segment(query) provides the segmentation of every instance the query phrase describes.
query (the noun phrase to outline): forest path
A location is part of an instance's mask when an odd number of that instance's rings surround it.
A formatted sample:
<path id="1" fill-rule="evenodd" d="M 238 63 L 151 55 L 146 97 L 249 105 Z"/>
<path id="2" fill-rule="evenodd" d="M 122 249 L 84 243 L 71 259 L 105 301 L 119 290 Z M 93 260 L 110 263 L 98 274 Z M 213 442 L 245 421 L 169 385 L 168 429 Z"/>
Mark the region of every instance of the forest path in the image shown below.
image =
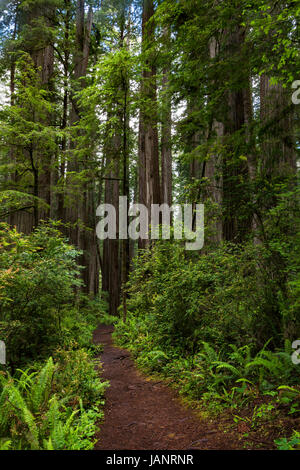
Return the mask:
<path id="1" fill-rule="evenodd" d="M 105 419 L 97 436 L 98 440 L 94 450 L 156 450 L 231 449 L 238 447 L 230 435 L 226 435 L 218 429 L 217 424 L 199 419 L 193 411 L 182 405 L 176 392 L 162 383 L 148 379 L 137 370 L 128 351 L 113 346 L 111 335 L 113 331 L 113 326 L 101 326 L 94 332 L 94 342 L 103 344 L 104 350 L 101 359 L 103 366 L 102 378 L 110 381 L 110 386 L 106 392 Z"/>

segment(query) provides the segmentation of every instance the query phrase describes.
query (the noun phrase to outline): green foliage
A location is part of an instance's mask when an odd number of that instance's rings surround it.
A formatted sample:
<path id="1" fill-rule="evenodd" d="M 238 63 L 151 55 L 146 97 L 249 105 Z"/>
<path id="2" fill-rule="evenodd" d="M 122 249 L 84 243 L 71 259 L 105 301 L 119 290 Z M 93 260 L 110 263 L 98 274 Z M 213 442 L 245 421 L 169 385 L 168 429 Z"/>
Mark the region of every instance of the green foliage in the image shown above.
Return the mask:
<path id="1" fill-rule="evenodd" d="M 92 300 L 81 294 L 76 295 L 75 289 L 82 283 L 78 280 L 79 269 L 76 262 L 79 253 L 62 237 L 55 224 L 41 225 L 27 237 L 3 223 L 0 228 L 1 235 L 0 256 L 0 304 L 1 308 L 0 335 L 7 345 L 8 370 L 14 372 L 14 376 L 0 371 L 0 448 L 5 449 L 59 450 L 68 449 L 76 450 L 93 448 L 97 421 L 102 418 L 103 395 L 108 383 L 99 379 L 100 362 L 93 359 L 93 355 L 101 352 L 103 347 L 91 345 L 92 333 L 98 323 L 101 311 L 105 312 L 105 303 L 99 299 Z M 25 370 L 15 369 L 25 364 L 34 364 Z M 51 356 L 44 365 L 40 362 L 50 354 L 54 356 L 55 363 Z"/>
<path id="2" fill-rule="evenodd" d="M 70 349 L 87 348 L 96 352 L 97 348 L 91 344 L 92 333 L 99 323 L 100 313 L 104 313 L 106 309 L 106 303 L 98 298 L 92 300 L 81 294 L 76 295 L 76 290 L 81 284 L 79 277 L 80 269 L 77 264 L 79 253 L 66 241 L 54 224 L 41 225 L 31 234 L 27 236 L 21 234 L 15 229 L 11 229 L 5 224 L 1 224 L 0 229 L 1 240 L 0 249 L 0 306 L 1 310 L 0 319 L 0 336 L 6 343 L 7 347 L 8 365 L 14 369 L 31 361 L 46 357 L 58 346 L 65 346 Z"/>
<path id="3" fill-rule="evenodd" d="M 54 362 L 50 357 L 45 365 L 37 371 L 19 371 L 19 378 L 13 378 L 8 374 L 0 374 L 0 437 L 3 449 L 7 449 L 11 447 L 15 449 L 48 450 L 70 450 L 91 449 L 94 442 L 93 438 L 96 430 L 95 422 L 103 417 L 99 408 L 103 403 L 103 395 L 108 383 L 100 381 L 91 359 L 85 351 L 69 352 L 63 352 L 59 351 L 57 355 L 62 358 L 62 362 Z"/>
<path id="4" fill-rule="evenodd" d="M 0 441 L 0 450 L 10 450 L 11 446 L 11 440 L 6 440 L 4 439 Z"/>
<path id="5" fill-rule="evenodd" d="M 118 322 L 119 321 L 119 317 L 113 316 L 106 313 L 102 314 L 100 319 L 101 323 L 101 324 L 106 325 L 112 325 Z"/>
<path id="6" fill-rule="evenodd" d="M 269 396 L 272 403 L 266 403 L 254 409 L 251 421 L 253 427 L 263 420 L 273 416 L 288 405 L 288 413 L 295 414 L 299 412 L 297 404 L 298 392 L 287 403 L 278 387 L 297 387 L 300 382 L 298 367 L 291 360 L 292 351 L 291 343 L 299 333 L 299 311 L 296 299 L 299 273 L 298 234 L 289 229 L 290 224 L 298 220 L 298 213 L 286 212 L 286 206 L 292 207 L 292 195 L 282 192 L 275 207 L 268 211 L 264 228 L 264 243 L 254 244 L 252 240 L 241 245 L 226 243 L 215 246 L 210 245 L 200 254 L 186 254 L 182 245 L 172 241 L 158 242 L 136 260 L 127 288 L 129 296 L 127 321 L 117 323 L 115 330 L 115 338 L 120 345 L 127 347 L 132 351 L 139 365 L 147 371 L 158 373 L 169 379 L 192 399 L 205 403 L 205 408 L 214 411 L 227 407 L 238 409 L 244 405 L 249 405 L 259 398 L 266 401 Z"/>
<path id="7" fill-rule="evenodd" d="M 1 241 L 0 250 L 0 274 L 1 278 L 0 303 L 1 307 L 0 324 L 0 334 L 7 344 L 9 364 L 14 367 L 33 359 L 36 360 L 40 357 L 47 356 L 56 346 L 64 341 L 65 330 L 72 316 L 75 325 L 76 319 L 72 302 L 74 307 L 74 287 L 81 285 L 78 279 L 79 269 L 76 264 L 78 252 L 64 240 L 58 230 L 54 227 L 42 225 L 31 234 L 27 236 L 18 233 L 16 229 L 11 229 L 3 223 L 0 228 Z"/>
<path id="8" fill-rule="evenodd" d="M 157 335 L 151 334 L 149 323 L 145 323 L 140 319 L 135 321 L 131 316 L 125 325 L 120 322 L 117 326 L 115 336 L 118 343 L 129 348 L 137 359 L 137 363 L 148 372 L 158 372 L 164 376 L 171 379 L 181 392 L 195 399 L 200 400 L 213 410 L 218 409 L 218 404 L 235 408 L 252 401 L 260 394 L 267 396 L 273 389 L 274 396 L 278 397 L 277 389 L 278 384 L 293 383 L 300 383 L 297 367 L 291 361 L 292 348 L 284 353 L 262 350 L 253 355 L 253 347 L 246 345 L 238 347 L 234 344 L 228 345 L 218 352 L 210 343 L 204 342 L 198 346 L 197 352 L 184 354 L 179 348 L 171 347 L 166 348 L 164 344 L 157 341 Z M 278 399 L 278 403 L 283 404 L 283 398 Z"/>
<path id="9" fill-rule="evenodd" d="M 276 438 L 275 443 L 277 446 L 278 450 L 299 450 L 300 446 L 300 434 L 298 431 L 294 431 L 292 436 L 290 439 L 284 438 L 277 439 Z"/>
<path id="10" fill-rule="evenodd" d="M 10 214 L 16 212 L 20 210 L 30 209 L 37 205 L 37 207 L 41 207 L 48 208 L 47 204 L 40 199 L 34 196 L 27 193 L 21 191 L 9 190 L 5 190 L 0 193 L 1 211 L 0 215 L 1 219 L 3 219 Z M 9 168 L 6 169 L 9 170 Z"/>
<path id="11" fill-rule="evenodd" d="M 57 152 L 57 142 L 63 133 L 49 122 L 49 116 L 54 116 L 56 108 L 50 93 L 42 85 L 39 71 L 36 67 L 32 58 L 28 52 L 19 52 L 18 56 L 10 59 L 15 61 L 15 72 L 14 95 L 10 104 L 1 103 L 0 110 L 0 136 L 2 145 L 1 152 L 1 174 L 21 175 L 8 183 L 0 179 L 1 189 L 4 193 L 1 198 L 10 197 L 6 203 L 11 202 L 8 213 L 12 214 L 19 210 L 28 210 L 33 208 L 36 213 L 38 207 L 47 207 L 47 203 L 39 197 L 39 177 L 45 170 L 45 161 L 50 161 L 53 153 Z M 23 204 L 20 197 L 23 193 Z"/>
<path id="12" fill-rule="evenodd" d="M 56 385 L 59 389 L 63 390 L 64 398 L 68 400 L 72 400 L 72 403 L 77 406 L 81 403 L 85 406 L 90 405 L 98 406 L 99 402 L 99 397 L 103 397 L 103 392 L 107 384 L 99 381 L 99 370 L 101 370 L 101 364 L 99 360 L 92 360 L 92 354 L 83 349 L 68 351 L 64 349 L 58 349 L 55 353 L 55 358 L 58 363 L 58 367 L 56 373 Z"/>
<path id="13" fill-rule="evenodd" d="M 184 352 L 195 352 L 202 341 L 214 344 L 219 349 L 233 343 L 239 347 L 246 344 L 253 345 L 253 349 L 257 351 L 262 348 L 268 339 L 272 336 L 271 344 L 272 348 L 283 346 L 283 337 L 292 340 L 299 334 L 299 317 L 300 311 L 297 306 L 297 281 L 299 274 L 299 264 L 289 257 L 290 245 L 298 246 L 296 237 L 286 238 L 283 244 L 278 235 L 272 235 L 266 245 L 255 245 L 251 242 L 240 246 L 227 243 L 213 249 L 209 248 L 199 256 L 187 256 L 182 245 L 166 241 L 156 243 L 152 250 L 144 253 L 136 261 L 128 287 L 129 298 L 128 309 L 132 314 L 128 319 L 136 318 L 136 326 L 129 323 L 122 328 L 125 336 L 129 328 L 141 328 L 143 332 L 148 329 L 140 324 L 146 322 L 149 326 L 148 331 L 155 336 L 157 345 L 163 344 L 164 348 L 175 347 Z M 284 269 L 279 270 L 279 262 Z"/>

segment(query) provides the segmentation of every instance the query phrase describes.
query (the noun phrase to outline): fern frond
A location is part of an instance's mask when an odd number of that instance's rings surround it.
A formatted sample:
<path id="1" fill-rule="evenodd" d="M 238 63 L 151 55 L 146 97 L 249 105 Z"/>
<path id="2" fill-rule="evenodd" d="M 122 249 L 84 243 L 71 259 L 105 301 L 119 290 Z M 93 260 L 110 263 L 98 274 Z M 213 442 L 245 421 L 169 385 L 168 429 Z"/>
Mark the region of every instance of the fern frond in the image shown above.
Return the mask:
<path id="1" fill-rule="evenodd" d="M 51 387 L 53 376 L 55 369 L 55 365 L 54 365 L 52 357 L 50 357 L 45 365 L 38 375 L 36 380 L 31 389 L 31 392 L 29 398 L 31 406 L 33 412 L 38 412 L 41 408 L 45 402 L 47 402 L 51 391 Z"/>

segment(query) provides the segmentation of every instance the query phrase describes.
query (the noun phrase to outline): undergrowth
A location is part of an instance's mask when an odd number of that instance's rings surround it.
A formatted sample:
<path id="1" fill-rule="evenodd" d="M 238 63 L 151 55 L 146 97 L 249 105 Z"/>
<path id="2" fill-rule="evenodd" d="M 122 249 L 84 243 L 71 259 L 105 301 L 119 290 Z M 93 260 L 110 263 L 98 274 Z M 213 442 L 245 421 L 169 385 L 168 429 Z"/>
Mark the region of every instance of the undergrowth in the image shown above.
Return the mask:
<path id="1" fill-rule="evenodd" d="M 4 224 L 0 224 L 0 339 L 5 341 L 7 352 L 7 364 L 0 366 L 0 449 L 25 450 L 86 450 L 94 447 L 97 424 L 103 417 L 104 392 L 108 384 L 100 379 L 101 365 L 95 358 L 102 350 L 102 346 L 92 344 L 92 333 L 99 323 L 101 314 L 106 313 L 106 303 L 99 298 L 92 300 L 87 296 L 80 293 L 79 268 L 76 263 L 80 253 L 65 240 L 54 223 L 40 225 L 31 235 L 24 235 Z"/>
<path id="2" fill-rule="evenodd" d="M 103 404 L 103 395 L 108 384 L 100 380 L 91 359 L 87 362 L 87 353 L 82 350 L 70 353 L 64 352 L 62 361 L 54 362 L 51 356 L 44 365 L 37 370 L 28 369 L 23 371 L 19 370 L 17 376 L 13 378 L 9 373 L 0 373 L 0 435 L 1 449 L 29 450 L 85 450 L 92 449 L 95 441 L 96 422 L 104 416 L 100 408 Z"/>
<path id="3" fill-rule="evenodd" d="M 282 259 L 286 264 L 285 288 L 277 276 L 274 250 L 263 246 L 245 245 L 241 247 L 226 244 L 198 257 L 191 255 L 187 256 L 180 244 L 165 241 L 157 244 L 137 258 L 128 285 L 128 315 L 125 323 L 120 320 L 115 326 L 114 338 L 118 345 L 128 348 L 132 353 L 139 367 L 147 372 L 158 374 L 168 379 L 185 396 L 213 415 L 229 411 L 235 423 L 244 422 L 249 432 L 257 430 L 262 423 L 266 429 L 271 422 L 281 422 L 281 417 L 296 419 L 300 417 L 300 366 L 292 362 L 292 342 L 299 334 L 298 276 L 295 261 L 289 266 L 288 257 L 280 246 Z M 284 425 L 276 427 L 276 446 L 281 447 L 297 440 L 297 428 L 291 439 L 284 440 Z"/>

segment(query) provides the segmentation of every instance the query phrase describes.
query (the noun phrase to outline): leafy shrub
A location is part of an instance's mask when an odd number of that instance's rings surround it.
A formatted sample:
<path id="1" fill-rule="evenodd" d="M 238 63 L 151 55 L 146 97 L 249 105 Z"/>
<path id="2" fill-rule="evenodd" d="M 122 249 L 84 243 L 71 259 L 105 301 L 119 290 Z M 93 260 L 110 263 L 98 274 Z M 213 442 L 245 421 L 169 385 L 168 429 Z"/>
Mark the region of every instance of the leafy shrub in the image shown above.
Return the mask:
<path id="1" fill-rule="evenodd" d="M 184 352 L 195 352 L 203 340 L 212 343 L 219 348 L 224 348 L 229 344 L 240 346 L 251 343 L 258 352 L 272 335 L 272 347 L 282 344 L 282 331 L 288 319 L 286 309 L 281 315 L 280 308 L 282 297 L 273 295 L 277 288 L 276 282 L 265 267 L 269 261 L 269 255 L 263 246 L 255 246 L 249 245 L 241 247 L 226 244 L 209 253 L 196 258 L 186 259 L 184 248 L 178 244 L 170 242 L 158 242 L 152 250 L 143 254 L 136 261 L 128 286 L 129 299 L 127 308 L 139 322 L 144 321 L 148 324 L 148 331 L 155 335 L 158 348 L 160 343 L 167 347 L 178 347 Z M 126 325 L 122 334 L 126 334 Z"/>
<path id="2" fill-rule="evenodd" d="M 93 355 L 101 352 L 101 345 L 95 346 L 91 343 L 92 333 L 99 321 L 100 313 L 105 311 L 107 305 L 100 299 L 93 300 L 79 293 L 80 284 L 79 277 L 80 270 L 76 262 L 79 253 L 64 239 L 54 224 L 42 225 L 28 236 L 19 233 L 5 224 L 0 224 L 1 243 L 0 248 L 0 338 L 6 342 L 8 363 L 7 372 L 0 372 L 0 449 L 57 449 L 89 449 L 93 447 L 96 423 L 102 416 L 103 395 L 108 383 L 100 381 L 96 367 L 100 368 L 100 362 L 93 359 Z M 49 354 L 54 357 L 55 363 L 51 356 L 44 365 L 43 361 Z M 22 370 L 16 368 L 25 365 L 28 369 Z"/>
<path id="3" fill-rule="evenodd" d="M 90 353 L 86 350 L 82 349 L 70 351 L 62 349 L 58 349 L 54 355 L 57 362 L 57 367 L 54 386 L 64 398 L 68 402 L 74 407 L 79 405 L 81 400 L 84 407 L 87 406 L 98 405 L 107 384 L 99 381 L 99 371 L 102 365 L 98 359 L 93 359 Z"/>
<path id="4" fill-rule="evenodd" d="M 15 368 L 31 360 L 35 360 L 41 357 L 45 357 L 59 344 L 63 343 L 63 321 L 66 314 L 66 305 L 70 306 L 74 301 L 74 288 L 79 285 L 78 275 L 79 271 L 75 261 L 79 253 L 64 240 L 56 228 L 47 226 L 41 226 L 28 236 L 19 233 L 14 229 L 10 229 L 6 224 L 1 224 L 0 229 L 1 242 L 0 247 L 0 280 L 1 284 L 0 307 L 0 335 L 6 342 L 8 354 L 9 364 Z"/>
<path id="5" fill-rule="evenodd" d="M 64 239 L 54 223 L 47 225 L 41 225 L 31 234 L 27 236 L 9 228 L 6 224 L 0 224 L 0 235 L 1 239 L 0 248 L 0 338 L 6 342 L 7 350 L 8 365 L 12 371 L 29 363 L 46 358 L 59 346 L 69 349 L 75 349 L 86 348 L 96 352 L 98 349 L 91 342 L 92 334 L 99 322 L 100 314 L 105 312 L 107 307 L 105 302 L 99 298 L 91 299 L 77 290 L 81 283 L 78 276 L 81 269 L 77 266 L 78 252 Z"/>

